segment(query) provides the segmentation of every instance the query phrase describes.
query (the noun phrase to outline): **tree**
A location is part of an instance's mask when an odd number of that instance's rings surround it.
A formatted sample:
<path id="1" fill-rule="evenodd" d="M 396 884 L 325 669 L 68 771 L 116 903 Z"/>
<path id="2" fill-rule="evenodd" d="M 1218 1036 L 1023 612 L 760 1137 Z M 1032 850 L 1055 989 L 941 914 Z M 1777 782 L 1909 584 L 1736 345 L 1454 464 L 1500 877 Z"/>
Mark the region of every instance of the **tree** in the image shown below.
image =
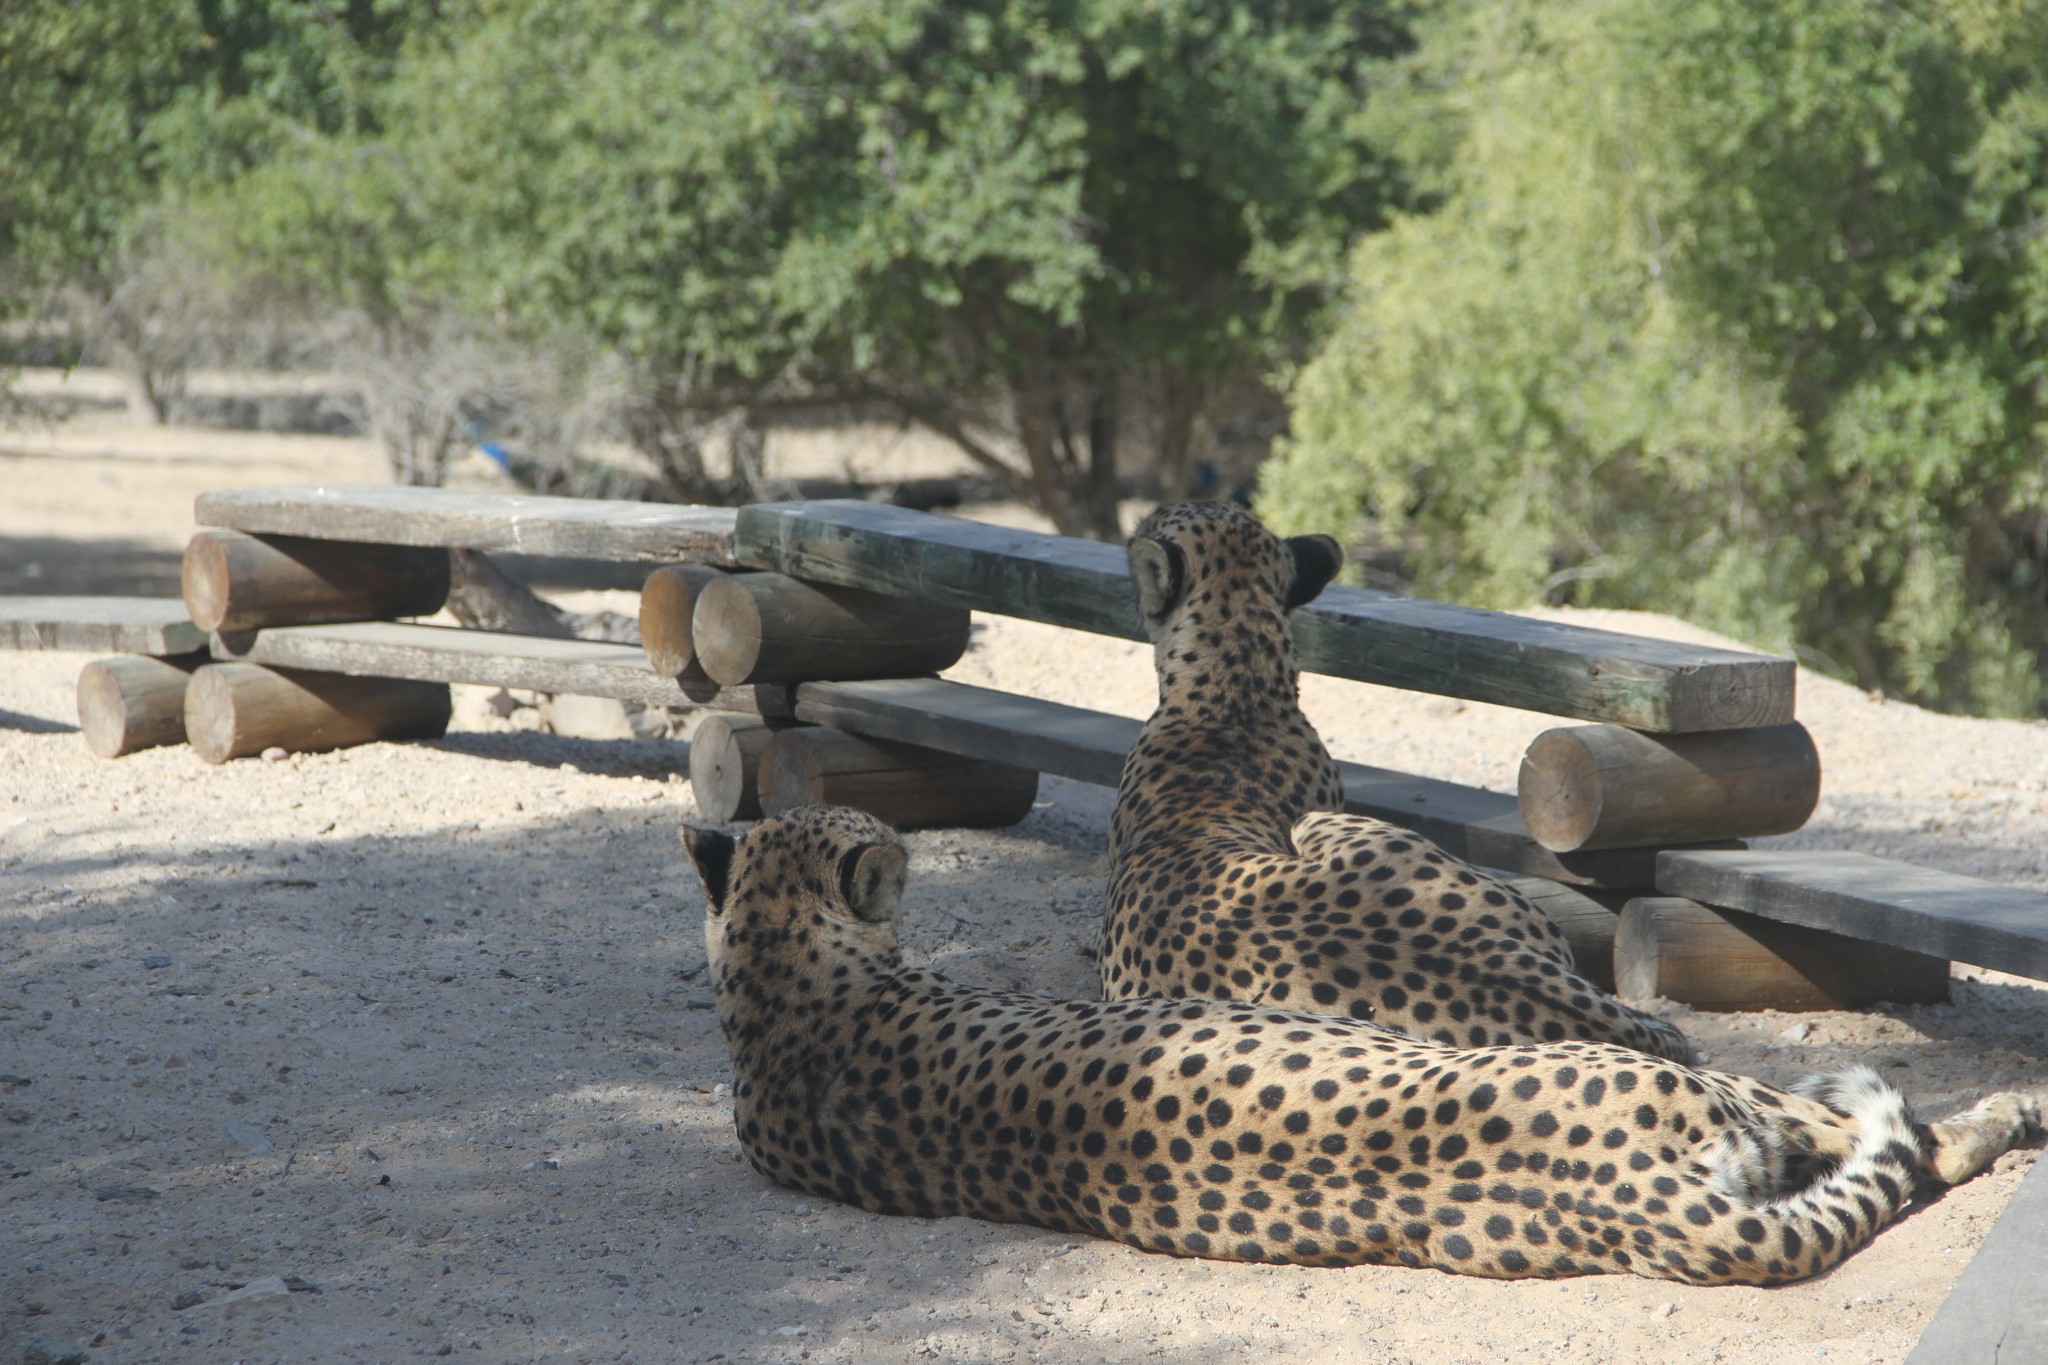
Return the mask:
<path id="1" fill-rule="evenodd" d="M 1070 531 L 1115 536 L 1122 450 L 1136 443 L 1172 492 L 1191 483 L 1198 435 L 1257 402 L 1266 373 L 1300 355 L 1352 231 L 1374 220 L 1386 193 L 1385 170 L 1357 123 L 1356 107 L 1376 61 L 1399 45 L 1400 28 L 1381 8 L 1331 0 L 1160 5 L 1150 0 L 859 0 L 763 5 L 746 0 L 672 0 L 623 6 L 594 0 L 482 1 L 406 64 L 389 111 L 385 148 L 407 176 L 406 200 L 427 227 L 409 273 L 453 282 L 479 313 L 528 332 L 569 325 L 618 350 L 637 377 L 636 437 L 687 496 L 703 493 L 702 435 L 720 422 L 762 423 L 814 404 L 860 403 L 939 432 Z"/>
<path id="2" fill-rule="evenodd" d="M 0 302 L 28 312 L 54 296 L 128 380 L 132 410 L 152 421 L 163 419 L 159 389 L 165 367 L 177 363 L 180 338 L 156 314 L 187 302 L 175 270 L 152 269 L 167 210 L 178 194 L 216 184 L 308 140 L 363 127 L 373 89 L 391 71 L 408 9 L 392 0 L 352 0 L 329 7 L 286 0 L 170 0 L 142 5 L 119 0 L 13 0 L 0 9 L 0 268 L 8 287 Z"/>
<path id="3" fill-rule="evenodd" d="M 2037 8 L 1961 1 L 1876 8 L 1850 0 L 1721 0 L 1679 7 L 1632 0 L 1505 5 L 1478 0 L 1439 8 L 1369 123 L 1409 159 L 1421 207 L 1357 246 L 1340 322 L 1293 389 L 1294 440 L 1267 473 L 1260 506 L 1289 530 L 1377 528 L 1406 548 L 1407 567 L 1428 592 L 1511 608 L 1538 598 L 1674 611 L 1903 695 L 1953 709 L 2025 713 L 2043 697 L 2037 646 L 2048 634 L 2048 483 L 2042 408 L 2048 356 L 2048 25 Z"/>

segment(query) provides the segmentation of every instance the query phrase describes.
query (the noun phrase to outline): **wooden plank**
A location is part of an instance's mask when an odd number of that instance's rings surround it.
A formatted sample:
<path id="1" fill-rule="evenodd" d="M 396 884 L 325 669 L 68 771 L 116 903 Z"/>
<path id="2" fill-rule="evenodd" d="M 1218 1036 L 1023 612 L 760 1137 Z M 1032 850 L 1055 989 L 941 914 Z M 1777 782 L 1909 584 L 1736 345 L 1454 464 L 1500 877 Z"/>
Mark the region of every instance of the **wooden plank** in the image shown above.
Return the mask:
<path id="1" fill-rule="evenodd" d="M 1906 1359 L 1906 1365 L 1964 1365 L 1975 1362 L 2000 1362 L 2004 1365 L 2041 1365 L 2048 1360 L 2048 1161 L 2038 1158 Z"/>
<path id="2" fill-rule="evenodd" d="M 746 712 L 760 709 L 754 688 L 683 690 L 675 680 L 653 672 L 639 646 L 387 622 L 361 622 L 330 625 L 268 628 L 255 632 L 213 636 L 212 653 L 218 659 L 360 676 L 474 684 L 623 699 L 674 707 L 709 706 Z"/>
<path id="3" fill-rule="evenodd" d="M 1658 857 L 1655 884 L 1662 893 L 1932 955 L 2048 981 L 2048 895 L 1853 852 L 1757 850 L 1731 851 L 1666 850 Z"/>
<path id="4" fill-rule="evenodd" d="M 1293 616 L 1303 666 L 1310 671 L 1659 732 L 1684 732 L 1779 724 L 1793 717 L 1794 664 L 1788 659 L 1665 642 L 1352 588 L 1332 588 Z M 1124 553 L 1114 546 L 1002 528 L 864 502 L 826 501 L 758 505 L 739 510 L 735 548 L 742 563 L 812 580 L 1014 616 L 1131 639 L 1145 638 L 1132 602 Z"/>
<path id="5" fill-rule="evenodd" d="M 459 548 L 642 563 L 688 562 L 732 566 L 734 509 L 643 502 L 482 493 L 393 486 L 336 484 L 262 487 L 204 493 L 195 502 L 195 518 L 201 525 L 226 527 L 255 534 L 282 534 L 380 544 Z"/>
<path id="6" fill-rule="evenodd" d="M 105 653 L 130 653 L 164 657 L 204 650 L 208 637 L 191 622 L 185 605 L 179 598 L 41 596 L 37 597 L 0 597 L 0 648 L 20 650 L 54 650 Z"/>
<path id="7" fill-rule="evenodd" d="M 938 679 L 900 679 L 879 681 L 802 683 L 795 688 L 795 718 L 857 733 L 1030 768 L 1104 786 L 1118 785 L 1125 757 L 1143 727 L 1137 720 Z M 1527 834 L 1513 796 L 1352 763 L 1338 763 L 1349 810 L 1413 828 L 1462 859 L 1491 868 L 1573 884 L 1642 888 L 1650 883 L 1657 849 L 1636 849 L 1560 855 L 1544 850 Z"/>

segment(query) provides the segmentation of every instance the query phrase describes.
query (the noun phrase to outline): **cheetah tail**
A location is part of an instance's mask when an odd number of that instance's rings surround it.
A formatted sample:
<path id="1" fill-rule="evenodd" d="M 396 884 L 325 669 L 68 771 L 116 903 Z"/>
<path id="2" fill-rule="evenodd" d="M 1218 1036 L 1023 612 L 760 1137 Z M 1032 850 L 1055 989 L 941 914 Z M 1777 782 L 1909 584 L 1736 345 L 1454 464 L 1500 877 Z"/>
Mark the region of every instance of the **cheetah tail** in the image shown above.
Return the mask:
<path id="1" fill-rule="evenodd" d="M 1905 1098 L 1868 1067 L 1854 1067 L 1816 1079 L 1810 1089 L 1813 1098 L 1842 1114 L 1856 1133 L 1850 1154 L 1837 1166 L 1800 1191 L 1757 1203 L 1737 1202 L 1705 1239 L 1714 1254 L 1703 1282 L 1779 1283 L 1824 1273 L 1862 1246 L 1902 1211 L 1913 1195 L 1921 1152 Z M 1726 1189 L 1740 1184 L 1750 1173 L 1732 1169 L 1714 1172 L 1714 1182 Z"/>

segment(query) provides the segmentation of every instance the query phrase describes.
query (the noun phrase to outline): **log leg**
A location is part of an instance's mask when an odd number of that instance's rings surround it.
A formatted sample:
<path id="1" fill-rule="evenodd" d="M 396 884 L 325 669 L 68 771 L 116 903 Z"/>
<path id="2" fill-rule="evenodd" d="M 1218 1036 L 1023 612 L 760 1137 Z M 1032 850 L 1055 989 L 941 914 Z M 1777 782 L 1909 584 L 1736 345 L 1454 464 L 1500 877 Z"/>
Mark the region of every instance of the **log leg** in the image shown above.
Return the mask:
<path id="1" fill-rule="evenodd" d="M 1652 896 L 1633 899 L 1624 907 L 1615 940 L 1614 965 L 1617 993 L 1626 1001 L 1662 996 L 1700 1009 L 1717 1011 L 1862 1009 L 1880 1001 L 1935 1004 L 1948 998 L 1949 964 L 1944 959 L 1706 906 L 1683 898 Z"/>
<path id="2" fill-rule="evenodd" d="M 90 662 L 81 670 L 76 691 L 80 726 L 89 750 L 101 758 L 115 758 L 147 748 L 185 742 L 185 698 L 191 674 L 204 660 L 203 654 L 166 658 L 129 654 Z"/>
<path id="3" fill-rule="evenodd" d="M 759 789 L 761 759 L 776 733 L 793 728 L 792 722 L 738 714 L 715 714 L 704 717 L 691 736 L 689 748 L 690 777 L 697 807 L 703 818 L 719 824 L 762 817 Z"/>
<path id="4" fill-rule="evenodd" d="M 219 763 L 277 746 L 293 752 L 317 752 L 385 739 L 434 738 L 445 732 L 450 716 L 450 693 L 446 684 L 277 669 L 246 663 L 211 663 L 194 673 L 186 692 L 185 729 L 194 750 L 208 763 Z"/>
<path id="5" fill-rule="evenodd" d="M 871 740 L 824 727 L 803 727 L 774 734 L 760 762 L 759 799 L 764 813 L 773 816 L 806 804 L 841 804 L 863 809 L 903 829 L 930 827 L 995 827 L 1017 823 L 1030 813 L 1037 791 L 1037 772 L 1004 764 L 962 757 L 904 744 Z"/>

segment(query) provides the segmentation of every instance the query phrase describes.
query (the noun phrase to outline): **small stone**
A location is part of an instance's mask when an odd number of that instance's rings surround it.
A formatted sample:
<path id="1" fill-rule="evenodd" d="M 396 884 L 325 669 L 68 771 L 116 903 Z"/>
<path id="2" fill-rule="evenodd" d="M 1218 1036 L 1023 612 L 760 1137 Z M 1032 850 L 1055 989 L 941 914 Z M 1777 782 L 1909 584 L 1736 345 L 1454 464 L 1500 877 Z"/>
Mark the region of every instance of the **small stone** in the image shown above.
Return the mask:
<path id="1" fill-rule="evenodd" d="M 143 963 L 145 969 L 158 969 L 171 967 L 173 960 L 169 955 L 157 954 L 145 956 Z"/>
<path id="2" fill-rule="evenodd" d="M 87 1365 L 89 1358 L 86 1352 L 69 1346 L 39 1338 L 32 1338 L 25 1345 L 21 1365 Z"/>
<path id="3" fill-rule="evenodd" d="M 1809 1036 L 1811 1029 L 1810 1025 L 1804 1022 L 1798 1022 L 1781 1031 L 1778 1036 L 1782 1041 L 1791 1042 L 1802 1042 Z"/>
<path id="4" fill-rule="evenodd" d="M 794 1206 L 792 1211 L 795 1216 L 804 1216 L 809 1215 L 812 1211 L 812 1206 L 807 1203 L 799 1203 Z"/>
<path id="5" fill-rule="evenodd" d="M 561 1165 L 559 1158 L 540 1158 L 535 1164 L 536 1169 L 554 1171 L 560 1169 Z"/>
<path id="6" fill-rule="evenodd" d="M 231 1157 L 260 1155 L 276 1151 L 275 1145 L 262 1131 L 247 1123 L 237 1120 L 229 1120 L 225 1126 L 224 1131 L 226 1154 Z"/>
<path id="7" fill-rule="evenodd" d="M 733 1090 L 730 1084 L 719 1082 L 712 1087 L 711 1094 L 714 1099 L 726 1099 L 733 1097 Z"/>
<path id="8" fill-rule="evenodd" d="M 289 757 L 288 751 L 281 746 L 271 746 L 262 750 L 261 757 L 264 761 L 273 763 L 282 761 Z"/>
<path id="9" fill-rule="evenodd" d="M 1652 1310 L 1651 1315 L 1656 1318 L 1667 1318 L 1673 1315 L 1678 1307 L 1674 1301 L 1666 1301 L 1659 1304 Z"/>
<path id="10" fill-rule="evenodd" d="M 282 1277 L 266 1276 L 251 1281 L 239 1289 L 199 1306 L 210 1308 L 220 1308 L 231 1313 L 258 1311 L 289 1306 L 292 1293 Z"/>
<path id="11" fill-rule="evenodd" d="M 26 1124 L 32 1120 L 32 1112 L 26 1108 L 12 1107 L 5 1110 L 4 1116 L 7 1122 L 14 1124 Z"/>

